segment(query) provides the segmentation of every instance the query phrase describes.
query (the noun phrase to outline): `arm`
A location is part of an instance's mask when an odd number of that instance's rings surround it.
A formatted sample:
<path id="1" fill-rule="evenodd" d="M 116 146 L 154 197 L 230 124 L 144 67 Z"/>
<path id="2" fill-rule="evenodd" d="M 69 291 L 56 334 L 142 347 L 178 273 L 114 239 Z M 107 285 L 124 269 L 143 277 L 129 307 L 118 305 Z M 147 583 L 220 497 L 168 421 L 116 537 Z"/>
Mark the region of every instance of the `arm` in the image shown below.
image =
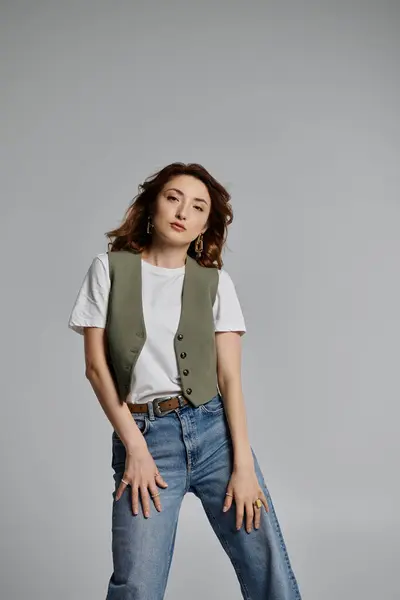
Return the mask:
<path id="1" fill-rule="evenodd" d="M 239 332 L 229 331 L 216 334 L 218 383 L 223 397 L 224 405 L 233 444 L 233 470 L 227 489 L 228 494 L 225 499 L 223 509 L 224 513 L 231 508 L 234 498 L 236 506 L 236 525 L 237 531 L 241 528 L 244 516 L 247 533 L 251 531 L 254 522 L 254 526 L 257 530 L 260 525 L 260 511 L 254 508 L 254 499 L 259 498 L 267 511 L 269 511 L 267 500 L 258 480 L 254 466 L 254 462 L 248 437 L 246 416 L 241 383 L 241 341 Z"/>
<path id="2" fill-rule="evenodd" d="M 84 336 L 85 373 L 105 413 L 121 440 L 126 449 L 125 467 L 121 481 L 115 493 L 115 501 L 119 500 L 128 484 L 132 487 L 131 501 L 134 514 L 138 514 L 139 506 L 139 490 L 144 514 L 149 517 L 150 503 L 148 490 L 150 490 L 156 510 L 161 511 L 160 497 L 157 493 L 157 486 L 167 487 L 168 485 L 158 471 L 155 462 L 148 449 L 146 442 L 125 402 L 121 403 L 117 391 L 107 360 L 105 327 L 110 283 L 108 267 L 108 258 L 101 254 L 95 257 L 85 277 L 69 319 L 69 327 Z"/>
<path id="3" fill-rule="evenodd" d="M 128 453 L 135 451 L 139 447 L 147 445 L 126 403 L 121 403 L 118 396 L 116 388 L 107 363 L 105 349 L 105 329 L 98 327 L 85 327 L 84 332 L 85 376 L 89 381 L 107 417 L 122 441 Z"/>
<path id="4" fill-rule="evenodd" d="M 234 452 L 234 468 L 241 467 L 253 466 L 253 459 L 247 429 L 247 422 L 242 389 L 241 374 L 241 338 L 239 333 L 232 331 L 216 332 L 217 369 L 218 383 L 224 403 L 225 410 L 230 430 Z"/>

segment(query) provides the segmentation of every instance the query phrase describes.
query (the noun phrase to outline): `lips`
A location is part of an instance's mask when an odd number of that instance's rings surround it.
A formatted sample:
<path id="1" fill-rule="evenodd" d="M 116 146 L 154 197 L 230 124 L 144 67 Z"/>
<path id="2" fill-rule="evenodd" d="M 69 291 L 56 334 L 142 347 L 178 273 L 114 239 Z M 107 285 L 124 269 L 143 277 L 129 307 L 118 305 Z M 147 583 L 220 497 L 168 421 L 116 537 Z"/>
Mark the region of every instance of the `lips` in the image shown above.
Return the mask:
<path id="1" fill-rule="evenodd" d="M 177 230 L 182 231 L 186 230 L 184 229 L 186 228 L 181 225 L 177 223 L 171 223 L 171 226 Z"/>

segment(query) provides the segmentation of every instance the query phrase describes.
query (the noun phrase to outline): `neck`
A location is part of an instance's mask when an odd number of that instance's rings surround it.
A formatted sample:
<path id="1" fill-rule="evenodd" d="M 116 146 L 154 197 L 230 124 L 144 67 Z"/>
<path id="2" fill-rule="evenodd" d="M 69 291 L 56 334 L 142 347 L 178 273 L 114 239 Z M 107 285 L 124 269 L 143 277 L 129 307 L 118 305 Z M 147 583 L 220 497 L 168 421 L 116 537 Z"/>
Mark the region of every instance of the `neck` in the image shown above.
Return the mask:
<path id="1" fill-rule="evenodd" d="M 173 247 L 153 242 L 151 246 L 142 251 L 141 258 L 153 265 L 168 268 L 178 268 L 184 266 L 186 262 L 188 247 Z"/>

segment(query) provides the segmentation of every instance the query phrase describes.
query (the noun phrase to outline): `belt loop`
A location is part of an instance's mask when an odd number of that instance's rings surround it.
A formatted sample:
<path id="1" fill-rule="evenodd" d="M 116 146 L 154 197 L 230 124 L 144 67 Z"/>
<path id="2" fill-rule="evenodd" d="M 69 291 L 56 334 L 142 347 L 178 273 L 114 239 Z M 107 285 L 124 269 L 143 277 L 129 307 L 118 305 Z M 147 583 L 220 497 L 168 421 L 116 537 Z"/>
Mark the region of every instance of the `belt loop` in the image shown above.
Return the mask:
<path id="1" fill-rule="evenodd" d="M 178 395 L 178 397 L 179 407 L 182 408 L 185 406 L 184 399 L 185 398 L 181 395 Z"/>
<path id="2" fill-rule="evenodd" d="M 152 401 L 151 400 L 147 402 L 148 408 L 148 416 L 150 420 L 151 421 L 155 420 L 154 409 Z"/>

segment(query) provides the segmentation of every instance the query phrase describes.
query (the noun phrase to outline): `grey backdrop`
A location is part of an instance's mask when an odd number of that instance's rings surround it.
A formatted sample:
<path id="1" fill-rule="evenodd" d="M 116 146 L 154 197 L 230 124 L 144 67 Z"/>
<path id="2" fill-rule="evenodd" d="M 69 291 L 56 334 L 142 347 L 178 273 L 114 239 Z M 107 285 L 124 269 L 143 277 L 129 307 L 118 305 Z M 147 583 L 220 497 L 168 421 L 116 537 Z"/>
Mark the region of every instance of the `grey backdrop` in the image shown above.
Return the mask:
<path id="1" fill-rule="evenodd" d="M 170 2 L 2 0 L 0 17 L 2 290 L 1 297 L 1 423 L 2 481 L 0 598 L 4 600 L 97 600 L 103 598 L 111 571 L 110 522 L 112 498 L 111 429 L 84 375 L 83 339 L 66 328 L 69 313 L 92 257 L 107 249 L 103 232 L 117 225 L 143 178 L 173 160 L 201 162 L 230 189 L 235 216 L 223 259 L 236 285 L 249 331 L 244 337 L 243 376 L 251 439 L 276 506 L 304 600 L 394 600 L 400 597 L 397 568 L 399 560 L 399 266 L 399 57 L 400 2 L 282 0 L 274 2 Z M 167 595 L 167 599 L 240 599 L 239 585 L 228 559 L 217 541 L 195 496 L 187 496 L 182 509 Z"/>

